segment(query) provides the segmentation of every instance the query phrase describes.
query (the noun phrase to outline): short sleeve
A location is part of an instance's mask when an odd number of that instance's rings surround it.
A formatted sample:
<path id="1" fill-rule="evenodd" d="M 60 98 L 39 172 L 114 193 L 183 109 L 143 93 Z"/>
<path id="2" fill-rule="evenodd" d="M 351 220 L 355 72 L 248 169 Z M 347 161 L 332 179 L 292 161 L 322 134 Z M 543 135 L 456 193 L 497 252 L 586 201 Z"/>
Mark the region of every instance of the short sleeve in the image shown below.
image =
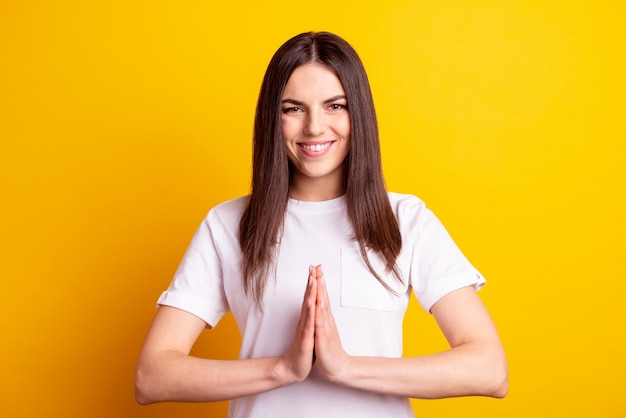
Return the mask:
<path id="1" fill-rule="evenodd" d="M 486 282 L 478 270 L 473 267 L 458 247 L 437 217 L 419 199 L 415 198 L 416 202 L 404 217 L 412 224 L 407 231 L 413 236 L 403 238 L 412 240 L 413 244 L 412 248 L 410 280 L 415 295 L 423 309 L 429 312 L 432 307 L 440 298 L 453 291 L 468 286 L 472 286 L 477 290 L 483 287 Z"/>
<path id="2" fill-rule="evenodd" d="M 215 210 L 211 210 L 196 231 L 177 270 L 174 277 L 167 290 L 158 299 L 158 305 L 168 305 L 186 311 L 204 320 L 209 326 L 214 327 L 229 309 L 227 299 L 224 291 L 221 259 L 216 244 L 222 228 Z"/>

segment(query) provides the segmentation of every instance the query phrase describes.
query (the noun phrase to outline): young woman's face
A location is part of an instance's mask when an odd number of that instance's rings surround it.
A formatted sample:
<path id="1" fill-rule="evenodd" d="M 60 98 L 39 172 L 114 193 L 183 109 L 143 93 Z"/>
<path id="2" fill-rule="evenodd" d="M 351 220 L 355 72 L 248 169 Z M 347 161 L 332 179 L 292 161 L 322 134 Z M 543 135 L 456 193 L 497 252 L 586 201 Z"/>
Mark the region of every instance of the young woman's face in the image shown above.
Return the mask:
<path id="1" fill-rule="evenodd" d="M 282 98 L 282 131 L 289 157 L 295 170 L 293 174 L 292 187 L 297 181 L 301 185 L 308 181 L 320 185 L 320 181 L 333 188 L 343 185 L 344 166 L 343 162 L 350 149 L 350 121 L 345 93 L 342 85 L 335 73 L 318 63 L 309 63 L 296 68 L 289 79 Z"/>

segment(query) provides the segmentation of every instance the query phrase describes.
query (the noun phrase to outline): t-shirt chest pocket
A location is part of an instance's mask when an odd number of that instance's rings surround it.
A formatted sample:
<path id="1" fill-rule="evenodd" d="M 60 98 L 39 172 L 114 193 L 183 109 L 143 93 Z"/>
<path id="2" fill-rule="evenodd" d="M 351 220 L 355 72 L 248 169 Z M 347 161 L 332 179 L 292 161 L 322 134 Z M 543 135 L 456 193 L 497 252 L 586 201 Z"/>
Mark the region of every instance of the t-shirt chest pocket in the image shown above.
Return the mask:
<path id="1" fill-rule="evenodd" d="M 385 271 L 384 264 L 377 254 L 368 251 L 369 261 L 382 279 L 399 293 L 395 295 L 385 288 L 370 271 L 364 261 L 358 248 L 346 248 L 341 250 L 341 306 L 347 307 L 371 309 L 385 311 L 396 311 L 402 309 L 405 304 L 403 294 L 406 290 L 396 277 Z"/>

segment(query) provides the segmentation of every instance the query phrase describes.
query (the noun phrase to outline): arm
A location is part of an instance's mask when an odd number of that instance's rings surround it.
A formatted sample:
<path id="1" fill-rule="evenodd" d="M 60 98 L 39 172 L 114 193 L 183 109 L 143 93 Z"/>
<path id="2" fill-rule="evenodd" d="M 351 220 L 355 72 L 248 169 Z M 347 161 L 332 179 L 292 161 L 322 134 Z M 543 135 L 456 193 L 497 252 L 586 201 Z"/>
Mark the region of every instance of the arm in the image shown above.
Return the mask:
<path id="1" fill-rule="evenodd" d="M 342 385 L 373 392 L 416 398 L 439 398 L 472 395 L 503 397 L 507 392 L 507 365 L 503 349 L 493 323 L 486 309 L 472 287 L 465 287 L 452 292 L 440 299 L 432 308 L 432 313 L 452 348 L 447 351 L 427 356 L 406 358 L 352 357 L 343 351 L 337 330 L 329 308 L 328 297 L 324 284 L 321 280 L 318 289 L 318 308 L 316 312 L 316 333 L 315 342 L 318 366 L 327 379 Z"/>
<path id="2" fill-rule="evenodd" d="M 317 282 L 310 280 L 305 294 L 300 318 L 291 347 L 282 357 L 272 357 L 242 360 L 218 360 L 197 358 L 189 355 L 191 348 L 206 325 L 201 319 L 189 313 L 172 307 L 164 306 L 159 308 L 151 325 L 138 359 L 135 382 L 136 399 L 140 405 L 163 401 L 185 401 L 196 402 L 226 400 L 264 392 L 303 380 L 309 375 L 312 365 L 315 299 Z"/>

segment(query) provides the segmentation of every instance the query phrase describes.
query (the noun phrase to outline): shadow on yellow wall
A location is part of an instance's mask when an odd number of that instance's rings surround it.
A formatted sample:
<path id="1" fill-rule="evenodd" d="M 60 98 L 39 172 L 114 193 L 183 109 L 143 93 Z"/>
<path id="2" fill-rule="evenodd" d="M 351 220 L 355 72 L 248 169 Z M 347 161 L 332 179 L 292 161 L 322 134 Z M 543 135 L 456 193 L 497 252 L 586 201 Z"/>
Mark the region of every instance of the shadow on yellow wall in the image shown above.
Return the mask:
<path id="1" fill-rule="evenodd" d="M 6 417 L 24 417 L 60 414 L 66 417 L 105 417 L 226 416 L 226 404 L 136 406 L 133 397 L 133 366 L 159 294 L 168 284 L 195 228 L 211 206 L 248 191 L 252 121 L 260 81 L 271 54 L 288 37 L 306 30 L 331 30 L 345 37 L 358 49 L 368 69 L 379 113 L 388 188 L 420 196 L 434 209 L 470 259 L 490 281 L 481 294 L 497 322 L 510 359 L 511 395 L 500 401 L 479 398 L 413 402 L 417 415 L 478 417 L 549 416 L 619 416 L 625 409 L 623 376 L 626 371 L 623 303 L 626 294 L 623 239 L 626 235 L 623 102 L 623 7 L 617 2 L 468 2 L 388 1 L 381 5 L 344 4 L 292 5 L 286 9 L 248 4 L 235 7 L 198 2 L 107 2 L 103 4 L 65 0 L 58 2 L 3 2 L 0 6 L 0 142 L 1 241 L 3 342 L 0 349 L 0 400 Z M 412 302 L 405 325 L 405 354 L 417 355 L 445 348 L 445 342 L 431 319 Z M 239 335 L 230 315 L 215 330 L 204 334 L 194 352 L 205 357 L 236 358 Z"/>

